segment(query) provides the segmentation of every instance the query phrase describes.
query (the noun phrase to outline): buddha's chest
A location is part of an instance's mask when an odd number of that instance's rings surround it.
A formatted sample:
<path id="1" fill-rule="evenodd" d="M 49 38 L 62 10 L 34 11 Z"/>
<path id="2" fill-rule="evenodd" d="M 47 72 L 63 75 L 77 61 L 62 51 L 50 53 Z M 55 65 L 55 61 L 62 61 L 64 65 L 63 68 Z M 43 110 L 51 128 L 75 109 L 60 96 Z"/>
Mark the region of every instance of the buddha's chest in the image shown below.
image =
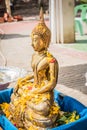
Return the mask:
<path id="1" fill-rule="evenodd" d="M 47 69 L 49 65 L 48 64 L 47 57 L 43 55 L 44 56 L 41 56 L 35 55 L 32 61 L 32 67 L 34 72 L 36 70 L 38 72 L 44 69 Z"/>

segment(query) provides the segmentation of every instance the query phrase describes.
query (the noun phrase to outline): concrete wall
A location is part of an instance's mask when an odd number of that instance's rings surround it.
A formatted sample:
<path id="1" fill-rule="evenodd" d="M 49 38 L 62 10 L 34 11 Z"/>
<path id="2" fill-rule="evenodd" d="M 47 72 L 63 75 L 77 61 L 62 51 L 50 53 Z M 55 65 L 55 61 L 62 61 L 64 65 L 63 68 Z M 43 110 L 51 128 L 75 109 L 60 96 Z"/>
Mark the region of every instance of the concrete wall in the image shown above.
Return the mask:
<path id="1" fill-rule="evenodd" d="M 75 41 L 75 37 L 74 24 L 74 1 L 72 0 L 67 0 L 67 3 L 66 0 L 62 0 L 62 4 L 63 8 L 62 7 L 63 11 L 63 35 L 64 43 L 70 43 Z"/>
<path id="2" fill-rule="evenodd" d="M 75 34 L 74 19 L 74 0 L 50 0 L 50 24 L 52 35 L 52 43 L 71 43 L 75 42 Z"/>

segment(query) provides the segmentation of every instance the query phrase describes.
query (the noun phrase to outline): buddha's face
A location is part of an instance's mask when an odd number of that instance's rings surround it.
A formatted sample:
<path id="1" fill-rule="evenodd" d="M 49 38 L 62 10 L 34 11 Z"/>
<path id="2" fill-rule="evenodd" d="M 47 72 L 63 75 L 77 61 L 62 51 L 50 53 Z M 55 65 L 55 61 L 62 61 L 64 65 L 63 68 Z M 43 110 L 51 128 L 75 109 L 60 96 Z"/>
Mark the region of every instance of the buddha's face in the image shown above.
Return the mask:
<path id="1" fill-rule="evenodd" d="M 34 50 L 39 52 L 45 49 L 45 46 L 43 41 L 40 36 L 36 35 L 33 35 L 32 40 L 32 45 L 34 49 Z"/>

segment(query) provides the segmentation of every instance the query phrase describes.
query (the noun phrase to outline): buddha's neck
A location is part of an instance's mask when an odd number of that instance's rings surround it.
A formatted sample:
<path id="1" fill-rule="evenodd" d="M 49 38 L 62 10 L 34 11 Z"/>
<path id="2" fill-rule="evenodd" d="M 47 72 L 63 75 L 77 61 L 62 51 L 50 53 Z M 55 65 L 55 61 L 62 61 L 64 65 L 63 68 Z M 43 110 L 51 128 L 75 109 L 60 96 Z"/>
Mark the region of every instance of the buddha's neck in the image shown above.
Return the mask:
<path id="1" fill-rule="evenodd" d="M 46 49 L 39 52 L 37 52 L 38 55 L 42 55 L 46 53 L 47 50 Z"/>

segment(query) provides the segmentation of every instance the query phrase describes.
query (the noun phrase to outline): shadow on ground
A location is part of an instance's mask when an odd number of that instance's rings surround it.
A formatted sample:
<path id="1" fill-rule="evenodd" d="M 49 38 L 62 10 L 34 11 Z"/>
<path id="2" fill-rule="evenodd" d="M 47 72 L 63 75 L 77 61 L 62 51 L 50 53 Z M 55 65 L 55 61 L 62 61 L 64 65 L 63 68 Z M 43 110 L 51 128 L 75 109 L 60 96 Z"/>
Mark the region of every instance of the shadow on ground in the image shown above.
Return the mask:
<path id="1" fill-rule="evenodd" d="M 86 39 L 82 40 L 76 40 L 76 44 L 82 43 L 80 44 L 84 43 L 87 44 L 87 39 L 85 40 Z"/>
<path id="2" fill-rule="evenodd" d="M 66 67 L 60 67 L 59 74 L 59 76 L 58 83 L 66 86 L 70 88 L 72 88 L 80 91 L 86 94 L 87 94 L 87 86 L 85 86 L 86 80 L 85 75 L 87 71 L 87 64 L 82 65 L 84 64 L 82 64 L 80 65 L 72 66 L 68 67 L 70 66 Z"/>
<path id="3" fill-rule="evenodd" d="M 3 38 L 4 40 L 7 39 L 20 38 L 29 37 L 29 35 L 17 34 L 5 34 Z"/>

